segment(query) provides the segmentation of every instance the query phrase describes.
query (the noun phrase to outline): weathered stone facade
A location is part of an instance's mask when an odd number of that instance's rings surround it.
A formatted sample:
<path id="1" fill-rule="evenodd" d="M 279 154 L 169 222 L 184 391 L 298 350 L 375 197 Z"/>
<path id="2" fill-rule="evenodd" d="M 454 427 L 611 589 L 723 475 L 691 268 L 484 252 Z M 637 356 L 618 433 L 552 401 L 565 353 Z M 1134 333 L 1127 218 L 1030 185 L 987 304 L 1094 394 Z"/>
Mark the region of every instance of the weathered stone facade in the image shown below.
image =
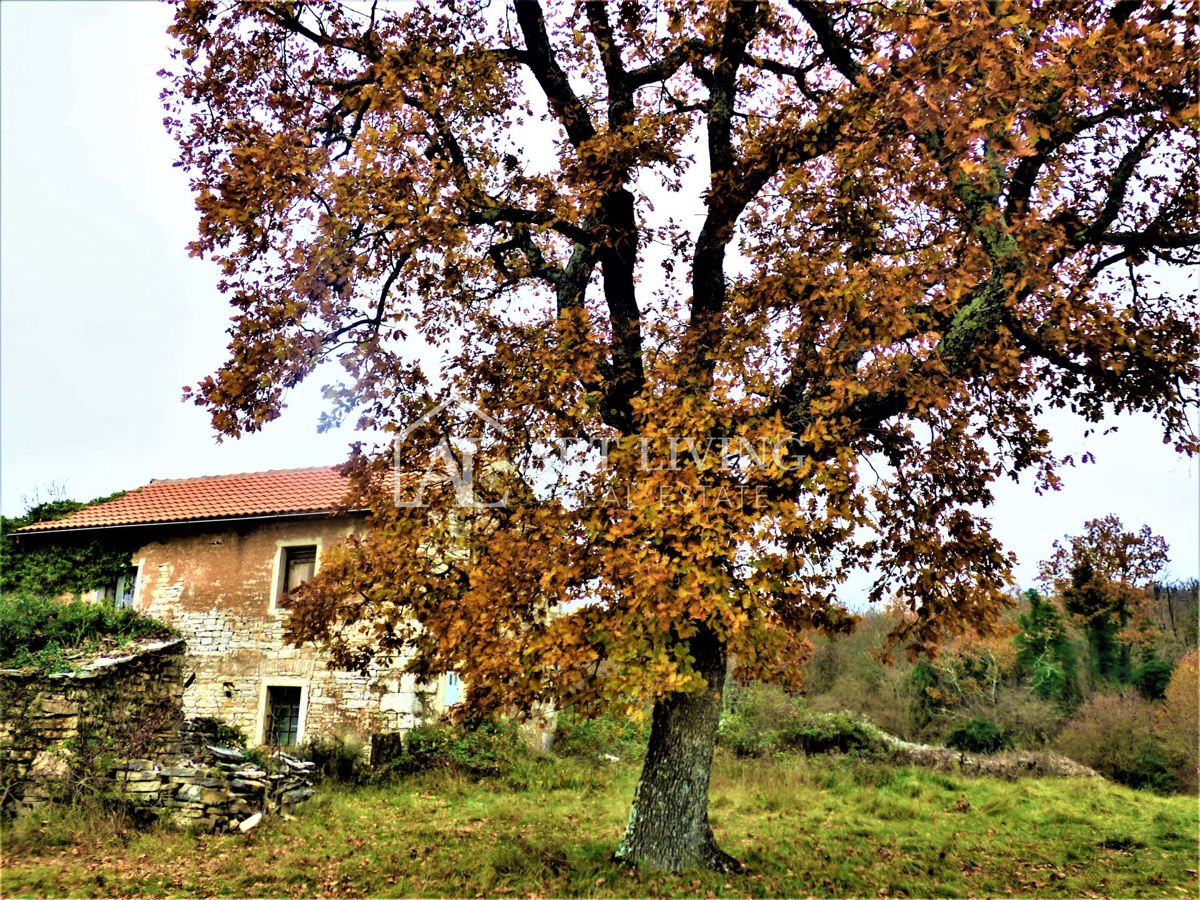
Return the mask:
<path id="1" fill-rule="evenodd" d="M 442 705 L 441 685 L 418 686 L 409 674 L 378 671 L 365 678 L 359 673 L 332 670 L 314 647 L 290 647 L 283 638 L 287 610 L 280 605 L 284 554 L 287 547 L 316 546 L 318 568 L 321 555 L 363 526 L 359 515 L 272 519 L 154 529 L 154 538 L 132 555 L 139 570 L 133 604 L 142 611 L 169 624 L 187 641 L 183 706 L 187 717 L 213 717 L 243 730 L 251 745 L 266 742 L 269 687 L 299 687 L 301 702 L 298 742 L 315 735 L 357 735 L 364 738 L 378 732 L 409 729 Z"/>
<path id="2" fill-rule="evenodd" d="M 137 647 L 121 657 L 95 659 L 77 671 L 46 674 L 31 670 L 0 670 L 0 814 L 28 812 L 53 802 L 85 799 L 121 802 L 151 818 L 164 817 L 177 825 L 205 830 L 254 827 L 265 814 L 288 810 L 312 796 L 314 765 L 279 752 L 253 760 L 242 750 L 209 745 L 205 732 L 183 719 L 184 643 L 177 639 Z"/>

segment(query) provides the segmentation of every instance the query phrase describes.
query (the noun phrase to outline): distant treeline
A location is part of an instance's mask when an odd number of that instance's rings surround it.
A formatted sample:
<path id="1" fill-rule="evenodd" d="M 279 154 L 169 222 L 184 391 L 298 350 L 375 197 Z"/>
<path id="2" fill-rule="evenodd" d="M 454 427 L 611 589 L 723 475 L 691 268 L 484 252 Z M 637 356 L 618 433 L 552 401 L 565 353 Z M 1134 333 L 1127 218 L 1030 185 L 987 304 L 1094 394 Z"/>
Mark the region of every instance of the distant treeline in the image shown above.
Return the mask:
<path id="1" fill-rule="evenodd" d="M 814 653 L 805 666 L 805 696 L 817 710 L 856 712 L 904 739 L 984 751 L 1004 749 L 1057 749 L 1128 784 L 1163 789 L 1195 790 L 1196 780 L 1197 711 L 1196 654 L 1200 616 L 1200 580 L 1150 584 L 1135 603 L 1124 597 L 1123 623 L 1101 610 L 1030 591 L 1019 596 L 997 632 L 987 636 L 967 635 L 954 640 L 935 656 L 908 660 L 902 649 L 885 662 L 881 659 L 886 637 L 904 611 L 897 607 L 867 612 L 853 634 L 814 638 Z"/>

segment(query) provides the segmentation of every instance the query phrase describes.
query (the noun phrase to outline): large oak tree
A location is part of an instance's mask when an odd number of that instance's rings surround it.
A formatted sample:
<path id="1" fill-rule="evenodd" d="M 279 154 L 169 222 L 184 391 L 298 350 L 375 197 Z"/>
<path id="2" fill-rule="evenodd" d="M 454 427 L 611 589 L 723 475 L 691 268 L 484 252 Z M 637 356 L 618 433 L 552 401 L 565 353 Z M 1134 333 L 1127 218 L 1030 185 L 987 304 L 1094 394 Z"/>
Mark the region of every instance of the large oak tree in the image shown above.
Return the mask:
<path id="1" fill-rule="evenodd" d="M 258 429 L 280 413 L 287 391 L 327 362 L 343 370 L 329 392 L 331 421 L 348 416 L 369 432 L 402 432 L 398 463 L 420 471 L 432 449 L 479 474 L 466 508 L 461 484 L 411 484 L 426 506 L 396 505 L 381 448 L 357 447 L 350 465 L 373 520 L 369 534 L 330 560 L 291 620 L 295 638 L 320 641 L 346 666 L 400 653 L 420 676 L 462 672 L 473 709 L 653 707 L 650 745 L 619 856 L 655 867 L 730 866 L 708 827 L 706 792 L 726 671 L 795 684 L 808 633 L 853 625 L 835 591 L 856 568 L 875 573 L 872 600 L 895 595 L 911 608 L 895 638 L 918 650 L 968 626 L 986 630 L 1002 604 L 1011 561 L 983 517 L 995 479 L 1022 473 L 1051 488 L 1059 462 L 1039 414 L 1063 406 L 1094 422 L 1121 410 L 1151 413 L 1179 451 L 1199 449 L 1185 413 L 1198 397 L 1196 300 L 1155 284 L 1156 272 L 1197 261 L 1197 8 L 1193 3 L 975 0 L 583 3 L 322 4 L 181 2 L 173 29 L 178 63 L 164 96 L 201 216 L 194 252 L 217 260 L 235 313 L 228 362 L 191 392 L 226 436 Z M 459 404 L 420 419 L 453 395 L 475 402 L 491 423 Z M 590 443 L 557 449 L 555 437 Z"/>

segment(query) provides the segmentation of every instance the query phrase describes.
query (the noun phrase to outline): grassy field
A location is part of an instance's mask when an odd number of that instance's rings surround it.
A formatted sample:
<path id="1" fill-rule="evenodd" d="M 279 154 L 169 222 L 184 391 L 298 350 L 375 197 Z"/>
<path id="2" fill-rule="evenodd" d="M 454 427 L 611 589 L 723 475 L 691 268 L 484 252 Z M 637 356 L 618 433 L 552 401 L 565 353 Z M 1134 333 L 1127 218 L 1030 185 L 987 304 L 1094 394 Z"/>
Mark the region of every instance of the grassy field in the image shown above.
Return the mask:
<path id="1" fill-rule="evenodd" d="M 638 769 L 624 762 L 605 767 L 564 760 L 533 761 L 509 776 L 476 782 L 451 775 L 425 775 L 385 787 L 324 789 L 293 821 L 274 819 L 247 835 L 189 835 L 160 829 L 139 833 L 100 818 L 74 813 L 7 827 L 0 895 L 402 896 L 519 895 L 979 896 L 984 895 L 1135 896 L 1197 896 L 1199 808 L 1196 798 L 1155 796 L 1094 780 L 1032 779 L 1013 783 L 953 777 L 923 770 L 887 767 L 847 757 L 784 757 L 770 763 L 720 759 L 713 786 L 712 819 L 719 841 L 749 867 L 746 874 L 726 877 L 704 872 L 667 876 L 633 873 L 608 861 L 620 837 Z"/>

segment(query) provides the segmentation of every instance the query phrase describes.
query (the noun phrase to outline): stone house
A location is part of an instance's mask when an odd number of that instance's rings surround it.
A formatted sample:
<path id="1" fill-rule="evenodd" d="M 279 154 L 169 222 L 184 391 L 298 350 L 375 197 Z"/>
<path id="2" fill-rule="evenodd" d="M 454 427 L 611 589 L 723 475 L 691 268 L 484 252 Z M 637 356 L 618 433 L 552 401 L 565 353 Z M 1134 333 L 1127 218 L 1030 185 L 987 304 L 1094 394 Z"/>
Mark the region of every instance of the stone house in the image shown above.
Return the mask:
<path id="1" fill-rule="evenodd" d="M 212 717 L 242 729 L 251 743 L 295 745 L 312 736 L 354 734 L 364 738 L 379 732 L 405 730 L 453 705 L 461 697 L 461 684 L 453 674 L 427 686 L 396 670 L 375 670 L 368 675 L 332 669 L 314 646 L 292 647 L 283 640 L 289 591 L 315 574 L 327 550 L 365 527 L 365 511 L 345 508 L 346 480 L 331 466 L 151 482 L 120 497 L 22 530 L 22 540 L 66 541 L 97 538 L 133 548 L 130 569 L 88 599 L 110 598 L 169 624 L 186 640 L 184 710 L 189 718 Z"/>

